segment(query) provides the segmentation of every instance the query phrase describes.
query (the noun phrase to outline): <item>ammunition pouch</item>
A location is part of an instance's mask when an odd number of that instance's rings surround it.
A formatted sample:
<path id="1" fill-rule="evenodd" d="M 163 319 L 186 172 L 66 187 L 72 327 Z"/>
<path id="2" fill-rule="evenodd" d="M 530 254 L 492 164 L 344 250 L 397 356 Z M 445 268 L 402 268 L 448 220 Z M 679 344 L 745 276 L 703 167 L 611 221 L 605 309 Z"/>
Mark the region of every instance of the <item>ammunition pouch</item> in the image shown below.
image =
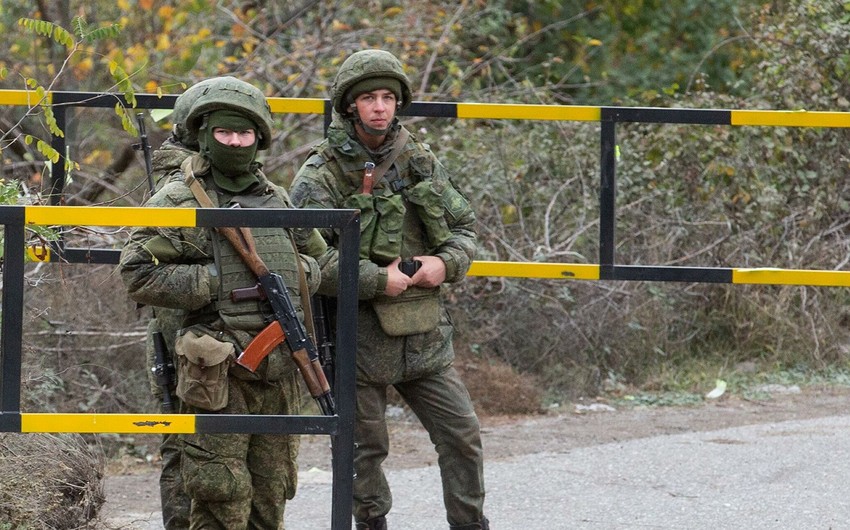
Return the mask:
<path id="1" fill-rule="evenodd" d="M 369 259 L 371 246 L 377 220 L 377 215 L 374 205 L 374 196 L 365 194 L 359 193 L 348 197 L 344 202 L 342 206 L 346 208 L 356 209 L 360 210 L 360 244 L 359 255 L 360 259 Z"/>
<path id="2" fill-rule="evenodd" d="M 430 248 L 438 248 L 450 238 L 452 234 L 444 215 L 443 195 L 434 185 L 432 180 L 426 180 L 420 182 L 413 187 L 408 194 L 408 199 L 414 206 L 424 226 Z"/>
<path id="3" fill-rule="evenodd" d="M 378 218 L 370 249 L 370 259 L 374 262 L 380 264 L 390 263 L 400 255 L 402 242 L 402 231 L 404 222 L 405 208 L 403 195 L 398 194 L 386 196 L 375 196 L 375 208 Z"/>
<path id="4" fill-rule="evenodd" d="M 178 380 L 176 394 L 184 402 L 194 407 L 211 411 L 221 410 L 227 405 L 229 397 L 228 388 L 228 370 L 235 357 L 235 347 L 232 343 L 220 341 L 202 332 L 189 329 L 182 331 L 178 337 L 175 346 Z"/>
<path id="5" fill-rule="evenodd" d="M 435 330 L 440 321 L 440 288 L 427 289 L 413 286 L 396 297 L 380 296 L 374 299 L 372 304 L 382 329 L 388 336 L 402 336 L 426 333 Z"/>

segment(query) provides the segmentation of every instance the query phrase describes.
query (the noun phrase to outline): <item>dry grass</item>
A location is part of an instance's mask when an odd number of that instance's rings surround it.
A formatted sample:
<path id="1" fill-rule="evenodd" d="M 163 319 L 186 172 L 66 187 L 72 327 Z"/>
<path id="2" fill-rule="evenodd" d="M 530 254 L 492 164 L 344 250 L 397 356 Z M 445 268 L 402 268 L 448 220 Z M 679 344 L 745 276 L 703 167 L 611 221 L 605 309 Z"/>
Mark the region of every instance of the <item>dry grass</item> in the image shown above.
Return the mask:
<path id="1" fill-rule="evenodd" d="M 88 528 L 104 501 L 103 478 L 104 462 L 100 452 L 88 446 L 82 436 L 75 434 L 34 434 L 0 433 L 0 528 L 24 528 L 32 530 L 67 530 Z"/>
<path id="2" fill-rule="evenodd" d="M 534 414 L 541 412 L 542 394 L 542 387 L 534 377 L 519 373 L 508 364 L 495 359 L 484 360 L 473 358 L 463 358 L 456 361 L 455 366 L 460 374 L 472 398 L 477 412 L 484 415 Z"/>

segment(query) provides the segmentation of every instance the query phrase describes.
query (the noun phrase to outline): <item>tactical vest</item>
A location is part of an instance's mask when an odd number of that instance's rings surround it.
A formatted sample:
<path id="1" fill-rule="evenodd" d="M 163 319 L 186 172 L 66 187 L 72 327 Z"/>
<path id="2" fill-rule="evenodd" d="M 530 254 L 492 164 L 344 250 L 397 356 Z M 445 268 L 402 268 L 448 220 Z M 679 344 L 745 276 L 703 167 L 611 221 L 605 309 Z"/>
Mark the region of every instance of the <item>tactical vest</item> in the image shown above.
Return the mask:
<path id="1" fill-rule="evenodd" d="M 234 329 L 250 331 L 260 330 L 266 326 L 273 313 L 267 301 L 256 299 L 234 302 L 231 297 L 231 292 L 235 289 L 254 287 L 257 283 L 256 278 L 233 247 L 222 235 L 215 232 L 212 239 L 216 267 L 220 276 L 220 284 L 216 309 L 226 325 Z M 292 303 L 299 315 L 303 319 L 300 294 L 298 258 L 291 238 L 286 229 L 271 227 L 253 227 L 251 232 L 255 239 L 257 253 L 270 270 L 279 274 L 285 281 Z M 221 200 L 221 207 L 227 207 L 238 204 L 243 208 L 282 208 L 287 206 L 275 195 L 270 193 L 262 196 L 250 195 L 243 195 L 211 197 L 212 201 Z"/>
<path id="2" fill-rule="evenodd" d="M 380 182 L 376 182 L 372 194 L 357 193 L 363 179 L 365 162 L 372 162 L 364 150 L 350 140 L 339 147 L 331 147 L 327 141 L 322 142 L 308 158 L 307 163 L 318 166 L 326 163 L 337 182 L 338 188 L 344 198 L 339 207 L 359 209 L 361 213 L 360 222 L 361 233 L 360 246 L 360 258 L 370 260 L 382 266 L 386 265 L 399 256 L 406 257 L 429 254 L 452 236 L 445 219 L 442 201 L 443 184 L 432 180 L 434 159 L 427 147 L 411 139 Z M 338 150 L 344 153 L 338 157 L 334 152 Z"/>

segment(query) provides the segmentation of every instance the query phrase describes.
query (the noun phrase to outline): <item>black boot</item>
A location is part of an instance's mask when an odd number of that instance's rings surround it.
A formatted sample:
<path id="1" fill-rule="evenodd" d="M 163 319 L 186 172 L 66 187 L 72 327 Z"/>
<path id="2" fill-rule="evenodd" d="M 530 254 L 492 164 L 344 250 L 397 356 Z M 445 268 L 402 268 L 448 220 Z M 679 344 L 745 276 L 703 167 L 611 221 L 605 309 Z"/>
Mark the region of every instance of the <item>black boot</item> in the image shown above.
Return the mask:
<path id="1" fill-rule="evenodd" d="M 358 530 L 387 530 L 387 525 L 385 516 L 381 516 L 362 522 L 357 522 L 354 527 Z"/>
<path id="2" fill-rule="evenodd" d="M 471 523 L 462 525 L 451 525 L 449 530 L 490 530 L 489 522 L 487 518 L 483 517 L 481 521 L 475 523 Z"/>

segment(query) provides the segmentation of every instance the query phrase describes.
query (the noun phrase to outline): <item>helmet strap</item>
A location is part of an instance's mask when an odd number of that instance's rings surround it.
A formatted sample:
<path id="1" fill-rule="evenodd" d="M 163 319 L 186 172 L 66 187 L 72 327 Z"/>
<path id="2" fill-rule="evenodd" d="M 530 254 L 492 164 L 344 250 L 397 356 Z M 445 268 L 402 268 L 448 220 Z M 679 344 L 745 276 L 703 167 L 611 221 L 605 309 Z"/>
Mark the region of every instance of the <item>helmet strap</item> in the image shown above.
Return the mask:
<path id="1" fill-rule="evenodd" d="M 388 133 L 392 126 L 392 122 L 384 129 L 376 129 L 369 126 L 364 123 L 358 113 L 355 106 L 352 104 L 350 108 L 351 112 L 350 118 L 354 123 L 358 125 L 369 135 L 379 137 L 384 136 Z"/>

